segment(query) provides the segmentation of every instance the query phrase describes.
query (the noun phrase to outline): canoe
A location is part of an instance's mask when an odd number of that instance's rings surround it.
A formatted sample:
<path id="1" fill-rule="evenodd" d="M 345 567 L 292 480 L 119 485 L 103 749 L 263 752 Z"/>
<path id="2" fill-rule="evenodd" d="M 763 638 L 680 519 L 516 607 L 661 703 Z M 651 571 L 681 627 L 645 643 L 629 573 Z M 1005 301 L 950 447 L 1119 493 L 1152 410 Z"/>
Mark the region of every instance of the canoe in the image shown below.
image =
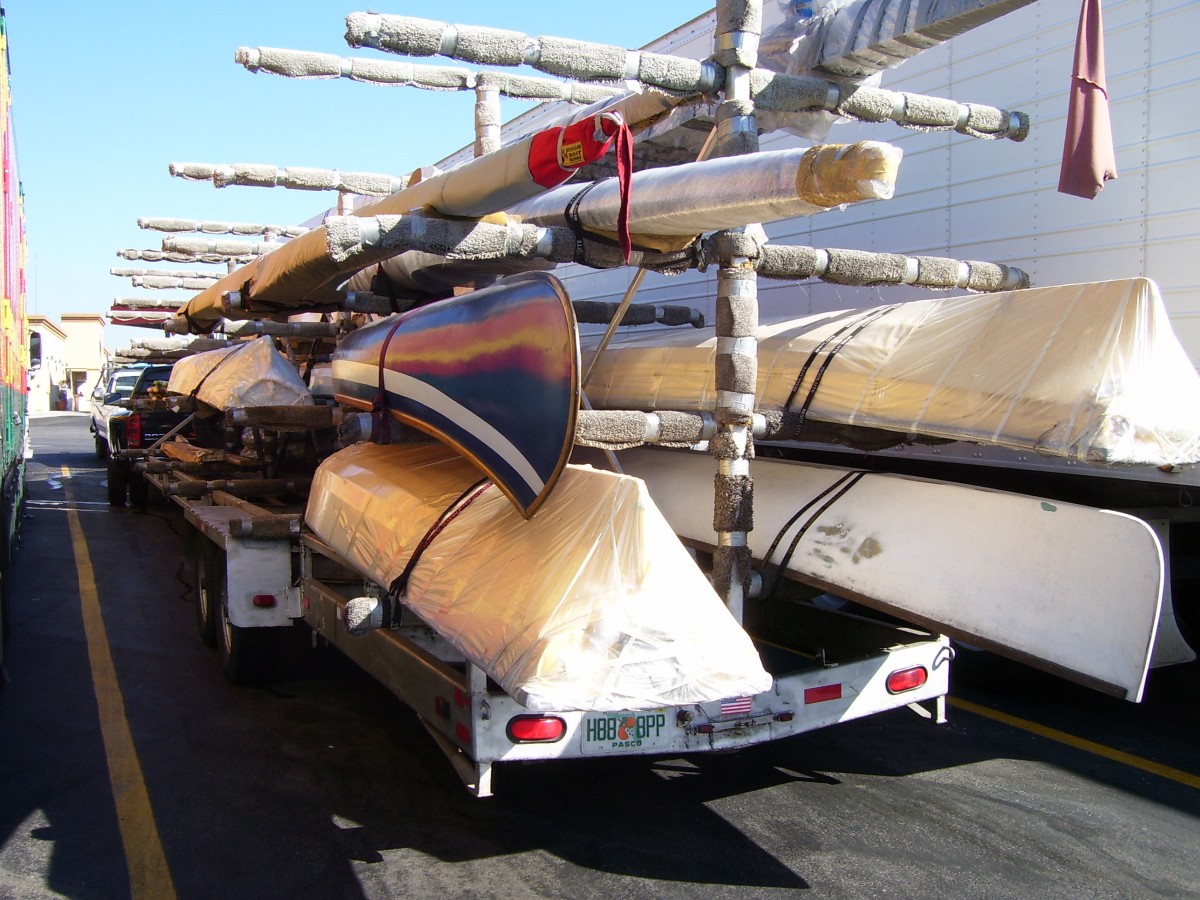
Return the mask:
<path id="1" fill-rule="evenodd" d="M 651 501 L 642 481 L 582 466 L 569 466 L 538 516 L 527 520 L 464 459 L 439 443 L 417 445 L 356 444 L 325 459 L 314 477 L 306 514 L 307 526 L 366 578 L 394 592 L 401 602 L 528 709 L 618 711 L 706 702 L 767 691 L 772 684 L 748 635 L 733 618 Z"/>
<path id="2" fill-rule="evenodd" d="M 890 432 L 986 444 L 1103 464 L 1178 465 L 1200 461 L 1200 378 L 1174 332 L 1156 285 L 1147 278 L 1130 279 L 915 301 L 891 306 L 766 321 L 758 327 L 756 405 L 758 411 Z M 706 411 L 716 406 L 715 373 L 719 346 L 712 331 L 658 331 L 618 334 L 592 368 L 586 392 L 594 408 Z"/>
<path id="3" fill-rule="evenodd" d="M 453 447 L 494 480 L 524 516 L 532 516 L 555 485 L 573 444 L 579 400 L 579 351 L 573 310 L 558 280 L 541 272 L 510 277 L 491 287 L 428 305 L 374 323 L 347 335 L 338 345 L 331 364 L 336 399 L 361 410 L 374 410 L 380 397 L 394 419 L 415 427 Z"/>
<path id="4" fill-rule="evenodd" d="M 1151 526 L 1126 514 L 950 483 L 827 466 L 759 458 L 750 464 L 754 485 L 754 529 L 747 535 L 752 555 L 771 572 L 780 567 L 787 576 L 1129 700 L 1140 700 L 1157 630 L 1164 577 L 1162 549 Z M 617 453 L 622 472 L 644 479 L 654 502 L 680 537 L 693 546 L 713 547 L 711 481 L 716 462 L 706 453 L 641 448 Z"/>
<path id="5" fill-rule="evenodd" d="M 224 411 L 236 408 L 271 406 L 313 406 L 313 400 L 309 390 L 293 364 L 277 351 L 271 338 L 261 337 L 235 346 L 201 352 L 181 359 L 173 367 L 168 386 L 168 393 L 194 396 L 209 407 Z"/>

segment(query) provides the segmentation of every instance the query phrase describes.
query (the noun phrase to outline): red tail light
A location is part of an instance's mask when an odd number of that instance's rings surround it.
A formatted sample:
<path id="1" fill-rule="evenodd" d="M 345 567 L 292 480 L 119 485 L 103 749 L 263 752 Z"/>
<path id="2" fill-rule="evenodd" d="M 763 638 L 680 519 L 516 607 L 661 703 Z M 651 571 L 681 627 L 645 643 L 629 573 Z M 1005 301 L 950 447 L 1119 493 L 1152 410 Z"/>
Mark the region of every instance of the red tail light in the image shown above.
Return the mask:
<path id="1" fill-rule="evenodd" d="M 125 426 L 126 446 L 129 448 L 140 448 L 142 444 L 142 440 L 143 436 L 141 418 L 139 414 L 135 413 L 125 418 Z"/>
<path id="2" fill-rule="evenodd" d="M 919 688 L 926 683 L 928 676 L 927 670 L 921 666 L 895 671 L 888 676 L 886 686 L 889 693 L 895 694 Z"/>
<path id="3" fill-rule="evenodd" d="M 563 719 L 553 716 L 542 716 L 530 715 L 513 717 L 509 722 L 507 728 L 508 738 L 514 743 L 548 743 L 555 742 L 561 739 L 565 733 L 566 727 Z"/>

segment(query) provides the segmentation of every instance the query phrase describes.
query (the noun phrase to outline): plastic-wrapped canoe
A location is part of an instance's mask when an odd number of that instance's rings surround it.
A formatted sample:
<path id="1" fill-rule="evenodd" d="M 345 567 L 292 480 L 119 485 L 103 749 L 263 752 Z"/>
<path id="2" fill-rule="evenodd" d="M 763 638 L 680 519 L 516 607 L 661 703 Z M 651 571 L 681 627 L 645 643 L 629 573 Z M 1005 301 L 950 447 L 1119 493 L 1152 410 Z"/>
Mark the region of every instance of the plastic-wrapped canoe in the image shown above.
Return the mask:
<path id="1" fill-rule="evenodd" d="M 295 367 L 277 351 L 271 338 L 264 336 L 235 346 L 202 352 L 181 359 L 174 364 L 167 391 L 175 394 L 194 395 L 196 399 L 215 409 L 224 411 L 234 408 L 272 406 L 310 406 L 314 403 L 311 394 Z"/>
<path id="2" fill-rule="evenodd" d="M 772 684 L 748 635 L 733 618 L 657 509 L 640 480 L 581 466 L 568 466 L 538 517 L 526 519 L 464 459 L 439 444 L 384 446 L 360 443 L 330 456 L 316 472 L 306 514 L 307 525 L 368 580 L 401 591 L 400 601 L 530 709 L 614 711 L 703 702 L 762 692 Z"/>
<path id="3" fill-rule="evenodd" d="M 809 420 L 1006 447 L 1105 464 L 1176 465 L 1200 461 L 1200 377 L 1174 334 L 1156 285 L 1145 277 L 1094 283 L 915 301 L 891 306 L 764 322 L 758 327 L 756 409 L 804 415 Z M 714 408 L 717 340 L 710 332 L 656 331 L 617 336 L 592 369 L 586 393 L 596 409 L 708 410 Z"/>

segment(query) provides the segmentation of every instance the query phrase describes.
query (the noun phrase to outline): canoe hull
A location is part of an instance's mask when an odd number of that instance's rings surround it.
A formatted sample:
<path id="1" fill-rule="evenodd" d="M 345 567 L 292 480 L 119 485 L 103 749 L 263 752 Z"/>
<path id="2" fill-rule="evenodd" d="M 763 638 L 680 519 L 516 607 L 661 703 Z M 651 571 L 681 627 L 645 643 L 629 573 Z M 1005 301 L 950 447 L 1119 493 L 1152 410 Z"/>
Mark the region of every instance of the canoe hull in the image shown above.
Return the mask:
<path id="1" fill-rule="evenodd" d="M 420 429 L 456 449 L 496 483 L 527 518 L 534 514 L 558 479 L 573 443 L 579 399 L 579 349 L 574 313 L 558 280 L 542 273 L 528 273 L 481 290 L 385 319 L 352 333 L 341 342 L 331 364 L 336 399 L 358 409 L 371 410 L 382 388 L 387 410 L 393 418 Z"/>
<path id="2" fill-rule="evenodd" d="M 755 560 L 784 568 L 786 575 L 1129 700 L 1140 699 L 1155 639 L 1162 601 L 1164 570 L 1161 546 L 1148 524 L 1125 514 L 943 482 L 804 463 L 757 459 L 753 463 L 755 515 L 748 542 Z M 695 546 L 713 546 L 711 491 L 700 490 L 715 470 L 715 461 L 705 454 L 644 448 L 617 453 L 623 472 L 645 479 L 652 498 L 680 537 Z"/>

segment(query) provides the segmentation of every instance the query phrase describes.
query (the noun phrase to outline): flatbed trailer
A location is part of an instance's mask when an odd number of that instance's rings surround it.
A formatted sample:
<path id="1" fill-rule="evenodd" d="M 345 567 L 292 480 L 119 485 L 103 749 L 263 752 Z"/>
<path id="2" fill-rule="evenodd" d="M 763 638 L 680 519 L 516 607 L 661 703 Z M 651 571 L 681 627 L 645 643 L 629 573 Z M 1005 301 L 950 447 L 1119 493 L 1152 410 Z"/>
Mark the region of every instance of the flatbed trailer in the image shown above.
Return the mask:
<path id="1" fill-rule="evenodd" d="M 754 562 L 748 537 L 753 531 L 754 371 L 759 295 L 745 234 L 723 220 L 686 231 L 723 234 L 696 268 L 718 267 L 715 290 L 701 275 L 687 274 L 640 296 L 639 302 L 665 296 L 712 302 L 697 319 L 715 320 L 718 347 L 713 434 L 687 444 L 707 446 L 717 471 L 712 534 L 691 542 L 693 557 L 757 647 L 773 686 L 761 693 L 649 710 L 535 710 L 520 704 L 408 609 L 394 626 L 352 636 L 345 627 L 346 607 L 357 598 L 381 598 L 390 587 L 372 582 L 303 524 L 306 483 L 278 472 L 231 472 L 216 476 L 143 462 L 148 479 L 182 508 L 192 530 L 189 555 L 196 576 L 198 625 L 202 638 L 220 647 L 225 675 L 238 682 L 266 674 L 280 630 L 303 621 L 414 708 L 474 795 L 491 794 L 493 767 L 500 762 L 721 751 L 784 738 L 858 717 L 909 706 L 942 723 L 954 649 L 942 631 L 947 618 L 900 619 L 905 609 L 881 603 L 875 610 L 849 602 L 820 603 L 821 579 L 802 584 L 785 579 L 778 591 L 762 590 L 760 567 L 774 565 L 770 551 Z M 688 134 L 684 156 L 694 160 L 752 153 L 757 147 L 751 72 L 758 36 L 734 3 L 720 3 L 716 17 L 693 20 L 655 46 L 675 56 L 706 60 L 688 91 L 699 99 L 666 118 L 642 113 L 641 153 L 658 148 L 670 163 L 680 158 L 675 139 Z M 329 245 L 310 234 L 200 292 L 172 322 L 172 331 L 195 332 L 258 309 L 277 320 L 292 312 L 340 311 L 342 325 L 324 320 L 321 340 L 336 341 L 352 313 L 388 315 L 398 308 L 378 270 L 371 276 L 369 296 L 351 284 L 353 298 L 322 294 L 335 277 L 358 277 L 386 255 L 365 238 L 379 256 L 341 258 L 335 274 Z M 354 210 L 382 229 L 384 214 L 420 208 L 452 177 L 469 188 L 470 203 L 436 208 L 447 217 L 473 217 L 512 208 L 508 191 L 526 192 L 523 164 L 509 167 L 520 177 L 495 179 L 500 163 L 548 125 L 566 121 L 561 104 L 545 104 L 506 126 L 503 146 L 485 126 L 498 114 L 480 90 L 476 108 L 477 142 L 405 191 Z M 613 329 L 639 290 L 641 275 L 628 279 L 628 266 L 599 264 L 585 281 L 578 269 L 561 269 L 570 298 L 614 300 Z M 1141 534 L 1147 580 L 1136 600 L 1143 626 L 1130 637 L 1149 655 L 1161 601 L 1161 547 L 1155 535 Z M 1017 650 L 1036 631 L 1100 657 L 1107 648 L 1024 617 L 1006 647 Z M 385 342 L 370 377 L 358 384 L 382 406 L 388 392 Z M 987 136 L 1022 138 L 1021 115 L 991 108 L 1002 128 Z M 299 293 L 269 270 L 277 264 L 278 274 L 317 273 Z M 585 182 L 611 174 L 603 157 L 580 170 Z M 925 129 L 923 114 L 910 118 L 893 103 L 890 121 Z M 967 128 L 973 109 L 958 105 L 946 128 Z M 454 28 L 433 22 L 447 48 L 457 40 Z M 1084 618 L 1095 614 L 1077 596 L 1068 612 Z M 1117 686 L 1133 700 L 1141 696 L 1140 680 Z M 969 591 L 959 578 L 943 594 L 955 599 Z M 455 167 L 476 155 L 485 163 L 466 174 Z M 1028 1 L 992 2 L 992 16 Z M 999 629 L 968 625 L 958 629 L 987 637 Z M 446 289 L 471 290 L 475 279 L 463 276 Z M 811 502 L 822 514 L 833 502 L 823 493 Z M 725 84 L 721 101 L 704 73 Z M 258 67 L 263 54 L 253 51 L 239 56 Z M 353 16 L 368 31 L 376 15 Z M 849 531 L 840 523 L 828 524 L 832 537 Z M 291 334 L 279 320 L 267 334 Z M 1057 513 L 1053 503 L 1038 504 L 1045 516 Z M 793 288 L 763 289 L 763 299 Z M 1004 603 L 994 615 L 1012 619 Z M 868 556 L 885 552 L 876 541 Z"/>
<path id="2" fill-rule="evenodd" d="M 281 629 L 305 624 L 414 709 L 469 791 L 481 798 L 492 794 L 492 770 L 496 763 L 727 751 L 784 738 L 891 709 L 910 707 L 936 723 L 944 722 L 952 650 L 948 638 L 880 616 L 823 608 L 787 590 L 752 636 L 775 685 L 757 696 L 648 710 L 588 712 L 576 710 L 534 711 L 523 706 L 407 609 L 398 627 L 354 636 L 345 627 L 345 604 L 359 596 L 379 596 L 385 589 L 366 580 L 318 536 L 302 528 L 293 513 L 242 502 L 221 493 L 193 498 L 171 492 L 170 478 L 151 472 L 147 477 L 180 507 L 189 525 L 188 562 L 194 574 L 198 630 L 203 640 L 219 649 L 223 673 L 234 682 L 258 681 L 270 675 Z"/>

